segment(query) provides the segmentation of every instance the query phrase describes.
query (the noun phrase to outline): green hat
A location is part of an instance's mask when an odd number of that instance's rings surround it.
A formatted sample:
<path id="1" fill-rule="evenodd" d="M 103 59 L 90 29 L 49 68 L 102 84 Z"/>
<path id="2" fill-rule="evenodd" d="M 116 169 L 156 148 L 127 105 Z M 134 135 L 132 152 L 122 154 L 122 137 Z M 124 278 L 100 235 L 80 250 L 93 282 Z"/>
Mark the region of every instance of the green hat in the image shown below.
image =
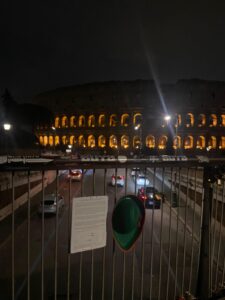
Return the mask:
<path id="1" fill-rule="evenodd" d="M 117 243 L 122 250 L 127 251 L 131 249 L 140 235 L 144 224 L 145 216 L 145 209 L 143 204 L 136 196 L 132 195 L 128 195 L 120 198 L 115 207 L 113 212 L 112 219 L 112 226 L 114 238 Z"/>

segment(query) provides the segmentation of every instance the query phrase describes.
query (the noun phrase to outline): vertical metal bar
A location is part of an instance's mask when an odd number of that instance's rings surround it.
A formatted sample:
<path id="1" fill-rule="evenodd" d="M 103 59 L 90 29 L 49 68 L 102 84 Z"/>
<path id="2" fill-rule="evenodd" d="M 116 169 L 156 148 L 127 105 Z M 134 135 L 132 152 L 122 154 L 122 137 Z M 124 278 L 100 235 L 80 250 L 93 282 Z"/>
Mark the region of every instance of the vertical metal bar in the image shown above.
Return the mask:
<path id="1" fill-rule="evenodd" d="M 174 300 L 176 297 L 178 285 L 177 280 L 178 271 L 179 253 L 179 247 L 178 249 L 179 243 L 179 227 L 180 209 L 180 199 L 181 181 L 181 168 L 179 168 L 178 175 L 178 195 L 177 193 L 178 202 L 176 226 L 176 252 L 175 273 L 175 277 L 174 294 Z M 176 175 L 176 179 L 177 181 L 177 177 Z"/>
<path id="2" fill-rule="evenodd" d="M 224 206 L 223 202 L 224 196 L 225 195 L 224 192 L 224 185 L 225 185 L 223 181 L 222 197 L 221 204 L 222 207 L 221 212 L 220 226 L 219 231 L 219 240 L 217 256 L 216 265 L 216 270 L 215 285 L 215 289 L 217 288 L 218 280 L 218 274 L 219 262 L 221 246 L 222 229 L 223 220 L 224 214 Z"/>
<path id="3" fill-rule="evenodd" d="M 115 290 L 114 292 L 115 286 L 115 262 L 116 258 L 115 243 L 114 238 L 113 241 L 113 256 L 112 265 L 113 263 L 112 268 L 112 300 L 114 299 L 114 298 Z M 116 204 L 117 194 L 117 169 L 116 167 L 115 174 L 115 191 L 114 204 L 114 208 Z"/>
<path id="4" fill-rule="evenodd" d="M 211 225 L 211 207 L 213 195 L 213 191 L 212 187 L 211 180 L 210 181 L 212 171 L 209 166 L 205 165 L 204 168 L 203 182 L 204 190 L 203 206 L 202 227 L 202 231 L 200 245 L 200 253 L 199 266 L 198 275 L 197 290 L 196 294 L 201 299 L 208 299 L 209 294 L 210 290 L 210 282 L 209 278 L 210 270 L 210 240 L 209 236 Z"/>
<path id="5" fill-rule="evenodd" d="M 68 248 L 67 265 L 67 269 L 68 267 L 67 274 L 67 300 L 71 299 L 70 298 L 70 285 L 71 267 L 71 256 L 70 252 L 71 242 L 71 221 L 72 215 L 71 198 L 71 175 L 69 178 L 69 196 L 68 219 Z M 82 176 L 83 178 L 83 173 Z"/>
<path id="6" fill-rule="evenodd" d="M 104 300 L 105 292 L 105 269 L 106 253 L 106 247 L 104 247 L 103 250 L 103 258 L 102 273 L 102 300 Z M 106 195 L 106 179 L 107 169 L 104 169 L 104 195 Z"/>
<path id="7" fill-rule="evenodd" d="M 80 258 L 79 273 L 79 300 L 83 299 L 82 298 L 82 270 L 83 256 L 83 252 L 80 252 Z M 82 175 L 81 186 L 81 197 L 83 196 L 84 188 L 84 182 L 83 177 Z M 84 170 L 82 168 L 82 174 L 84 174 Z"/>
<path id="8" fill-rule="evenodd" d="M 122 300 L 126 299 L 125 298 L 125 285 L 126 269 L 126 256 L 124 252 L 123 254 L 123 283 L 122 296 Z M 127 195 L 127 182 L 128 170 L 126 167 L 125 172 L 125 195 Z"/>
<path id="9" fill-rule="evenodd" d="M 169 239 L 168 244 L 169 242 L 168 251 L 168 263 L 167 280 L 166 297 L 166 299 L 168 299 L 169 291 L 169 280 L 170 268 L 171 252 L 171 230 L 172 208 L 173 201 L 172 197 L 173 181 L 173 169 L 172 167 L 170 171 L 171 173 L 171 179 L 170 196 L 170 205 L 169 222 Z"/>
<path id="10" fill-rule="evenodd" d="M 45 225 L 44 214 L 44 188 L 45 190 L 44 181 L 44 171 L 42 171 L 42 218 L 41 235 L 41 299 L 43 300 L 44 298 L 44 237 L 45 239 L 44 232 Z"/>
<path id="11" fill-rule="evenodd" d="M 58 230 L 59 224 L 58 220 L 59 216 L 58 197 L 59 187 L 59 182 L 58 169 L 56 172 L 56 213 L 55 230 L 55 273 L 54 280 L 55 286 L 54 284 L 55 295 L 54 293 L 55 300 L 57 300 L 57 280 L 58 256 Z"/>
<path id="12" fill-rule="evenodd" d="M 94 283 L 94 250 L 91 250 L 91 300 L 93 299 L 93 295 Z M 92 186 L 92 193 L 94 197 L 95 194 L 95 169 L 93 169 Z"/>
<path id="13" fill-rule="evenodd" d="M 216 204 L 214 206 L 215 210 L 213 215 L 213 212 L 212 210 L 212 216 L 213 218 L 211 219 L 214 219 L 213 230 L 212 239 L 211 237 L 212 244 L 211 261 L 211 290 L 213 287 L 213 274 L 214 276 L 213 270 L 214 260 L 215 252 L 216 234 L 216 226 L 217 220 L 218 202 L 218 185 L 216 185 L 216 199 L 214 199 L 214 195 L 212 201 L 212 202 Z"/>
<path id="14" fill-rule="evenodd" d="M 191 247 L 191 254 L 190 269 L 189 284 L 188 291 L 191 292 L 192 286 L 193 265 L 194 247 L 194 242 L 195 222 L 196 204 L 196 200 L 197 192 L 196 194 L 197 188 L 197 169 L 195 167 L 195 179 L 194 190 L 195 188 L 194 195 L 194 203 L 192 219 L 192 230 Z"/>
<path id="15" fill-rule="evenodd" d="M 160 229 L 160 251 L 159 268 L 159 272 L 158 289 L 158 300 L 162 299 L 161 298 L 161 284 L 162 266 L 162 247 L 163 229 L 163 221 L 164 209 L 164 205 L 162 202 L 161 212 Z M 163 167 L 162 172 L 162 183 L 161 190 L 162 188 L 162 193 L 164 196 L 164 188 L 165 174 L 165 170 Z"/>
<path id="16" fill-rule="evenodd" d="M 12 300 L 16 299 L 15 298 L 15 198 L 14 181 L 14 170 L 12 173 L 12 254 L 11 252 L 12 256 Z"/>
<path id="17" fill-rule="evenodd" d="M 181 292 L 183 296 L 184 294 L 184 290 L 185 272 L 186 254 L 186 240 L 187 222 L 187 205 L 188 201 L 189 187 L 189 169 L 188 167 L 187 176 L 187 184 L 186 193 L 185 210 L 185 218 L 184 223 L 185 221 L 184 227 L 184 231 L 183 246 L 184 244 L 183 253 L 183 259 L 182 268 L 183 272 L 182 275 Z"/>
<path id="18" fill-rule="evenodd" d="M 150 278 L 149 293 L 149 297 L 151 300 L 152 296 L 152 286 L 153 270 L 153 246 L 154 226 L 154 218 L 155 208 L 153 203 L 152 214 L 151 231 L 151 243 L 150 241 L 151 246 L 150 263 Z M 153 188 L 155 188 L 155 182 L 156 170 L 154 167 L 153 174 Z M 154 197 L 154 191 L 153 193 L 153 199 Z"/>
<path id="19" fill-rule="evenodd" d="M 27 211 L 27 220 L 28 218 L 27 227 L 27 299 L 30 300 L 30 171 L 28 171 L 28 194 Z"/>

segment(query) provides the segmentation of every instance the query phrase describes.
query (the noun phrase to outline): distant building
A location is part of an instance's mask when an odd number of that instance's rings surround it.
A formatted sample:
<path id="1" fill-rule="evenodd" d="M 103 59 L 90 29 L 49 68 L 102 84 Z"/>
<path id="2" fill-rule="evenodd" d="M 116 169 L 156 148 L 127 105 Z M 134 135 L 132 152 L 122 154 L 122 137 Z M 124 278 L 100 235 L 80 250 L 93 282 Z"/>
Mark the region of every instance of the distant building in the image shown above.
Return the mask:
<path id="1" fill-rule="evenodd" d="M 94 83 L 71 87 L 61 88 L 41 94 L 35 97 L 36 103 L 47 107 L 55 114 L 55 122 L 48 128 L 41 126 L 35 131 L 41 146 L 48 148 L 64 148 L 70 144 L 75 151 L 81 152 L 133 153 L 138 152 L 164 154 L 169 150 L 178 153 L 210 153 L 219 154 L 225 150 L 225 82 L 206 81 L 194 79 L 195 80 L 181 80 L 174 84 L 163 85 L 158 89 L 153 81 L 145 81 L 141 80 L 126 82 L 114 82 Z M 171 120 L 165 120 L 165 115 L 170 115 Z"/>

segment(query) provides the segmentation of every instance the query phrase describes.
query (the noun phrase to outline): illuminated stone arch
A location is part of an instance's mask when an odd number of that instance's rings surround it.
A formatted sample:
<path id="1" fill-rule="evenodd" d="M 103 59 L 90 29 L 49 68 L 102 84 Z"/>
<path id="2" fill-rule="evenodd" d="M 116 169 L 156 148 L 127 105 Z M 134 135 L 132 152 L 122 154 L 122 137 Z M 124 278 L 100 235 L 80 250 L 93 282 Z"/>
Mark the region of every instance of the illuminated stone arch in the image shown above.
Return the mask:
<path id="1" fill-rule="evenodd" d="M 39 136 L 39 141 L 40 145 L 43 145 L 44 144 L 43 137 L 44 136 Z"/>
<path id="2" fill-rule="evenodd" d="M 148 135 L 146 138 L 146 146 L 147 148 L 151 148 L 151 149 L 155 148 L 155 137 L 151 135 Z"/>
<path id="3" fill-rule="evenodd" d="M 48 143 L 48 136 L 45 135 L 43 138 L 43 144 L 45 147 Z"/>
<path id="4" fill-rule="evenodd" d="M 55 145 L 59 145 L 60 143 L 60 139 L 58 135 L 56 136 L 55 137 Z"/>
<path id="5" fill-rule="evenodd" d="M 111 135 L 109 138 L 109 147 L 114 149 L 118 148 L 118 143 L 117 139 L 115 135 Z"/>
<path id="6" fill-rule="evenodd" d="M 196 148 L 199 149 L 204 149 L 206 146 L 206 141 L 204 136 L 199 136 L 197 139 L 196 144 Z"/>
<path id="7" fill-rule="evenodd" d="M 105 121 L 105 116 L 106 115 L 102 114 L 100 116 L 99 114 L 98 122 L 98 126 L 101 127 L 105 127 L 105 123 L 106 119 Z"/>
<path id="8" fill-rule="evenodd" d="M 219 124 L 223 127 L 225 127 L 225 114 L 222 114 L 221 117 L 221 124 Z"/>
<path id="9" fill-rule="evenodd" d="M 74 128 L 75 126 L 76 128 L 76 120 L 75 116 L 71 116 L 70 119 L 70 127 Z"/>
<path id="10" fill-rule="evenodd" d="M 194 144 L 194 141 L 193 136 L 188 136 L 184 138 L 184 149 L 192 149 Z"/>
<path id="11" fill-rule="evenodd" d="M 211 114 L 210 116 L 209 125 L 210 127 L 214 127 L 217 126 L 217 118 L 216 114 Z"/>
<path id="12" fill-rule="evenodd" d="M 57 117 L 55 119 L 55 128 L 60 128 L 60 119 L 61 118 Z"/>
<path id="13" fill-rule="evenodd" d="M 205 114 L 200 114 L 198 117 L 198 127 L 202 127 L 206 125 L 206 118 Z"/>
<path id="14" fill-rule="evenodd" d="M 186 127 L 193 127 L 194 125 L 194 115 L 192 113 L 188 113 L 186 116 Z"/>
<path id="15" fill-rule="evenodd" d="M 69 144 L 72 145 L 76 144 L 76 140 L 74 135 L 70 136 L 69 140 Z"/>
<path id="16" fill-rule="evenodd" d="M 67 136 L 63 135 L 65 136 L 62 136 L 62 143 L 63 145 L 67 145 L 68 143 L 68 141 Z"/>
<path id="17" fill-rule="evenodd" d="M 217 140 L 215 136 L 211 136 L 208 141 L 208 147 L 209 151 L 211 149 L 216 149 L 217 147 Z"/>
<path id="18" fill-rule="evenodd" d="M 48 144 L 51 146 L 55 145 L 54 144 L 54 139 L 52 135 L 50 135 L 49 138 Z"/>
<path id="19" fill-rule="evenodd" d="M 140 127 L 142 123 L 142 114 L 140 113 L 136 113 L 135 115 L 134 113 L 133 119 L 133 123 L 134 127 L 139 126 Z"/>
<path id="20" fill-rule="evenodd" d="M 90 115 L 88 118 L 88 127 L 95 127 L 95 116 L 94 115 Z"/>
<path id="21" fill-rule="evenodd" d="M 221 136 L 219 145 L 219 149 L 225 149 L 225 136 Z"/>
<path id="22" fill-rule="evenodd" d="M 93 148 L 94 148 L 96 144 L 95 139 L 96 138 L 92 135 L 89 135 L 88 138 L 88 147 Z"/>
<path id="23" fill-rule="evenodd" d="M 168 140 L 167 136 L 164 135 L 160 137 L 159 140 L 158 145 L 158 149 L 162 150 L 166 148 L 166 145 Z"/>
<path id="24" fill-rule="evenodd" d="M 175 136 L 173 140 L 173 148 L 176 149 L 180 149 L 182 144 L 181 137 L 179 136 Z"/>
<path id="25" fill-rule="evenodd" d="M 86 144 L 85 139 L 83 135 L 80 135 L 78 139 L 78 142 L 79 146 L 85 148 L 86 146 Z"/>
<path id="26" fill-rule="evenodd" d="M 102 148 L 106 147 L 106 139 L 104 135 L 100 135 L 98 138 L 98 147 Z"/>
<path id="27" fill-rule="evenodd" d="M 67 116 L 63 116 L 61 121 L 62 123 L 62 128 L 68 128 L 68 120 Z"/>
<path id="28" fill-rule="evenodd" d="M 80 127 L 85 127 L 85 116 L 84 115 L 80 115 L 78 121 L 79 128 Z"/>
<path id="29" fill-rule="evenodd" d="M 126 113 L 122 115 L 121 118 L 121 125 L 125 127 L 128 127 L 129 126 L 130 118 L 129 114 Z"/>
<path id="30" fill-rule="evenodd" d="M 141 147 L 141 141 L 140 136 L 134 136 L 133 139 L 133 148 L 138 149 L 142 148 Z"/>
<path id="31" fill-rule="evenodd" d="M 123 135 L 121 138 L 121 147 L 125 149 L 129 148 L 129 137 L 127 135 Z"/>
<path id="32" fill-rule="evenodd" d="M 116 114 L 112 114 L 110 115 L 109 126 L 111 127 L 115 127 L 117 124 L 118 123 L 117 116 Z"/>

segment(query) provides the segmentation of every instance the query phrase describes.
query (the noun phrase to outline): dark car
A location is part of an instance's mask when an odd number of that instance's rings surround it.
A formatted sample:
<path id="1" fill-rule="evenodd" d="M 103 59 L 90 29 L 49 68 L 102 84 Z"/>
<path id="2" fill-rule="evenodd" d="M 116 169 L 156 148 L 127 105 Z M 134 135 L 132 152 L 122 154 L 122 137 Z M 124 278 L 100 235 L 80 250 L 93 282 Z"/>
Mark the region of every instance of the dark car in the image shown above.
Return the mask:
<path id="1" fill-rule="evenodd" d="M 140 189 L 138 189 L 138 199 L 144 202 L 145 208 L 153 208 L 160 209 L 161 205 L 161 204 L 164 200 L 164 195 L 158 191 L 155 187 L 149 186 L 151 187 L 143 187 Z"/>

